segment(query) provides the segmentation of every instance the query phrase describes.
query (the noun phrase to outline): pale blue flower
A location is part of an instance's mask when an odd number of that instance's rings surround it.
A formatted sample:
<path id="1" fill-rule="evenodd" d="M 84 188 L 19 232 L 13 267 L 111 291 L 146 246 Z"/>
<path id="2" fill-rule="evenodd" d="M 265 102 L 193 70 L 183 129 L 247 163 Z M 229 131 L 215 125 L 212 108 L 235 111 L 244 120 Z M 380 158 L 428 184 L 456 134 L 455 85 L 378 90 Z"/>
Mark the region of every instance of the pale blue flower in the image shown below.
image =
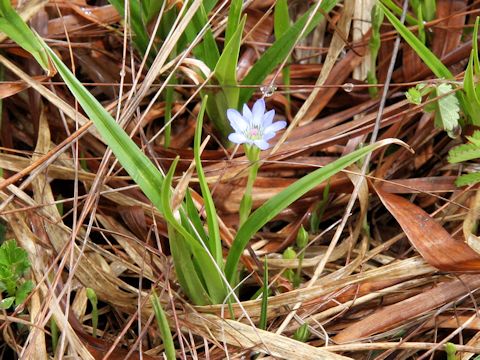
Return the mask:
<path id="1" fill-rule="evenodd" d="M 286 127 L 286 122 L 282 121 L 272 122 L 276 111 L 272 110 L 266 112 L 265 103 L 264 99 L 259 99 L 254 104 L 251 111 L 245 103 L 243 107 L 243 114 L 240 114 L 237 110 L 231 109 L 227 109 L 227 114 L 231 127 L 236 131 L 232 133 L 227 137 L 232 143 L 255 145 L 262 150 L 266 150 L 270 146 L 268 141 L 274 137 L 276 132 Z"/>

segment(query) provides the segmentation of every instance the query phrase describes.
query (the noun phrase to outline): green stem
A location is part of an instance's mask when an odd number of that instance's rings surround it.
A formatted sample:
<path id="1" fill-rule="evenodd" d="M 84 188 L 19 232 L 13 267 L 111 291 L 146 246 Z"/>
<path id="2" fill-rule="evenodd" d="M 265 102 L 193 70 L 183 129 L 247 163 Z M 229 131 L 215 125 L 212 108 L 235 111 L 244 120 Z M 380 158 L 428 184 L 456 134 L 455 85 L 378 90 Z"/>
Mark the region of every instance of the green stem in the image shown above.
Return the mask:
<path id="1" fill-rule="evenodd" d="M 240 218 L 239 223 L 239 228 L 243 225 L 248 218 L 251 212 L 253 200 L 252 199 L 252 194 L 253 186 L 257 176 L 258 170 L 260 166 L 259 157 L 260 150 L 255 146 L 251 147 L 247 145 L 245 148 L 246 155 L 249 160 L 251 165 L 244 194 L 241 201 L 240 206 L 239 214 Z"/>

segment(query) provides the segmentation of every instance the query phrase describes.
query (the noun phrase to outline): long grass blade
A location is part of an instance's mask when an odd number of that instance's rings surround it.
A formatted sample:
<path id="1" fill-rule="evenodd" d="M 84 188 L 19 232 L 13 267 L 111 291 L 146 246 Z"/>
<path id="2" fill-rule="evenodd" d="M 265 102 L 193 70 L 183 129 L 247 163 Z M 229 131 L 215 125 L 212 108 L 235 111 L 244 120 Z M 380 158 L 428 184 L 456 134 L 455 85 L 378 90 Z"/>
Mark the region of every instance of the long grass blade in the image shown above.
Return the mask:
<path id="1" fill-rule="evenodd" d="M 312 189 L 335 174 L 346 168 L 348 166 L 359 160 L 367 154 L 383 146 L 394 143 L 404 144 L 403 142 L 393 139 L 386 139 L 360 149 L 353 152 L 303 177 L 266 202 L 251 215 L 244 224 L 240 227 L 228 255 L 225 268 L 225 274 L 233 286 L 237 268 L 241 255 L 247 244 L 255 234 L 259 230 L 269 221 L 271 220 L 284 209 Z"/>

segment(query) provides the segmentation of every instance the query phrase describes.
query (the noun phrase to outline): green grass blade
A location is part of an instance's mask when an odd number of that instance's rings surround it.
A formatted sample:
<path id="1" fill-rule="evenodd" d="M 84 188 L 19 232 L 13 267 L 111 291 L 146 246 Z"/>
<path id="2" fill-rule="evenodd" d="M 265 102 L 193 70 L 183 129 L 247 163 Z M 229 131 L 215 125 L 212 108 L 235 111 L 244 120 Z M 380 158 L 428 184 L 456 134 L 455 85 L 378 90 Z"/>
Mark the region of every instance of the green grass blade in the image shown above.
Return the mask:
<path id="1" fill-rule="evenodd" d="M 259 328 L 265 330 L 266 330 L 267 323 L 268 297 L 269 290 L 268 285 L 268 264 L 267 257 L 265 257 L 264 262 L 264 273 L 263 277 L 262 296 L 261 310 L 259 324 Z"/>
<path id="2" fill-rule="evenodd" d="M 252 67 L 247 75 L 242 81 L 242 85 L 256 85 L 261 84 L 270 73 L 288 56 L 298 40 L 299 35 L 301 34 L 313 9 L 306 13 L 278 39 L 271 46 Z M 320 11 L 314 15 L 310 24 L 303 35 L 306 36 L 316 27 L 323 17 L 323 12 L 328 13 L 336 4 L 338 0 L 324 0 L 320 6 Z M 247 103 L 256 89 L 251 88 L 242 88 L 240 92 L 240 104 Z"/>
<path id="3" fill-rule="evenodd" d="M 39 42 L 37 37 L 13 8 L 10 3 L 10 0 L 0 0 L 0 31 L 6 34 L 11 39 L 33 56 L 44 70 L 49 71 L 49 63 L 48 56 L 45 50 Z"/>
<path id="4" fill-rule="evenodd" d="M 214 71 L 216 77 L 220 85 L 223 86 L 223 91 L 226 95 L 227 101 L 226 105 L 230 108 L 237 108 L 238 106 L 239 89 L 237 86 L 237 80 L 236 73 L 239 54 L 243 30 L 246 19 L 245 15 L 237 28 L 230 41 L 226 46 L 219 59 Z"/>
<path id="5" fill-rule="evenodd" d="M 278 39 L 287 31 L 290 26 L 290 17 L 289 13 L 287 0 L 277 0 L 274 11 L 274 28 L 275 38 Z M 287 91 L 290 84 L 290 68 L 287 64 L 282 70 L 283 84 L 287 86 Z M 290 109 L 290 95 L 291 94 L 287 93 L 287 105 Z"/>
<path id="6" fill-rule="evenodd" d="M 210 303 L 210 299 L 203 282 L 200 278 L 192 260 L 192 253 L 187 243 L 181 236 L 172 226 L 168 226 L 168 233 L 170 248 L 174 264 L 177 279 L 182 289 L 190 300 L 197 305 L 206 305 Z"/>
<path id="7" fill-rule="evenodd" d="M 198 274 L 205 286 L 212 303 L 222 303 L 226 296 L 226 288 L 223 282 L 222 278 L 206 250 L 200 243 L 194 236 L 187 231 L 177 219 L 174 214 L 171 207 L 170 200 L 171 187 L 174 171 L 178 162 L 178 156 L 173 163 L 166 176 L 161 188 L 162 198 L 162 207 L 164 217 L 169 227 L 173 227 L 185 241 L 193 255 L 193 260 L 197 265 L 197 269 L 200 269 L 201 274 Z M 183 276 L 187 277 L 191 275 L 190 273 L 184 273 Z"/>
<path id="8" fill-rule="evenodd" d="M 237 32 L 240 21 L 242 7 L 243 1 L 241 0 L 232 0 L 231 2 L 227 20 L 227 24 L 225 32 L 225 43 L 224 41 L 225 46 L 228 45 L 231 40 Z"/>
<path id="9" fill-rule="evenodd" d="M 158 14 L 161 9 L 163 5 L 165 0 L 143 0 L 140 5 L 141 5 L 143 18 L 144 18 L 147 24 Z"/>
<path id="10" fill-rule="evenodd" d="M 382 2 L 377 3 L 384 11 L 385 15 L 402 37 L 412 48 L 423 61 L 437 77 L 448 79 L 452 79 L 454 78 L 452 74 L 444 64 L 437 58 L 435 54 L 426 47 L 413 33 L 394 16 Z M 463 111 L 470 119 L 474 123 L 476 123 L 476 114 L 472 112 L 471 106 L 466 100 L 463 92 L 457 90 L 456 95 Z"/>
<path id="11" fill-rule="evenodd" d="M 480 75 L 480 63 L 478 49 L 478 31 L 479 27 L 480 17 L 477 16 L 475 24 L 474 29 L 472 40 L 472 48 L 474 56 L 474 70 L 475 74 Z"/>
<path id="12" fill-rule="evenodd" d="M 195 229 L 198 234 L 205 243 L 208 243 L 208 236 L 204 229 L 202 221 L 200 217 L 197 209 L 194 204 L 191 194 L 190 190 L 187 190 L 185 196 L 185 205 L 186 215 L 191 224 Z"/>
<path id="13" fill-rule="evenodd" d="M 130 23 L 133 34 L 133 41 L 138 51 L 143 55 L 144 55 L 148 46 L 150 37 L 147 31 L 147 27 L 143 19 L 143 11 L 139 0 L 129 0 L 128 3 L 130 7 Z M 109 1 L 123 18 L 125 14 L 124 0 L 109 0 Z M 153 54 L 149 57 L 153 60 Z"/>
<path id="14" fill-rule="evenodd" d="M 287 0 L 277 0 L 274 11 L 274 26 L 275 38 L 279 38 L 287 31 L 290 26 L 290 19 Z"/>
<path id="15" fill-rule="evenodd" d="M 205 210 L 207 218 L 208 232 L 209 237 L 208 246 L 212 255 L 220 267 L 223 268 L 223 258 L 221 241 L 218 221 L 217 219 L 217 215 L 214 203 L 204 172 L 201 161 L 200 153 L 201 139 L 203 120 L 208 99 L 207 95 L 203 100 L 201 108 L 197 119 L 197 123 L 195 131 L 194 144 L 194 155 L 197 174 L 204 202 Z"/>
<path id="16" fill-rule="evenodd" d="M 401 7 L 397 5 L 394 1 L 390 0 L 382 0 L 383 4 L 386 6 L 393 12 L 398 16 L 402 16 L 401 15 L 403 11 Z M 411 26 L 415 26 L 418 25 L 418 21 L 414 17 L 407 13 L 406 18 L 405 20 L 407 24 Z M 413 1 L 411 1 L 413 7 L 414 6 L 415 6 Z"/>
<path id="17" fill-rule="evenodd" d="M 474 67 L 475 59 L 474 51 L 473 48 L 470 56 L 468 65 L 465 72 L 463 84 L 466 96 L 467 101 L 470 107 L 470 113 L 478 115 L 476 116 L 472 116 L 472 121 L 473 119 L 474 124 L 478 125 L 479 120 L 475 121 L 480 113 L 480 100 L 477 93 L 475 84 L 474 79 Z"/>
<path id="18" fill-rule="evenodd" d="M 423 1 L 422 1 L 424 20 L 428 22 L 428 21 L 432 21 L 435 17 L 436 11 L 436 0 L 425 0 Z"/>
<path id="19" fill-rule="evenodd" d="M 160 189 L 163 182 L 163 175 L 116 122 L 113 118 L 93 96 L 85 88 L 76 78 L 66 66 L 46 44 L 45 48 L 49 54 L 51 59 L 57 70 L 65 82 L 67 86 L 88 116 L 94 123 L 99 132 L 127 172 L 150 200 L 158 209 L 161 209 L 161 200 Z"/>
<path id="20" fill-rule="evenodd" d="M 150 298 L 150 299 L 161 335 L 162 341 L 165 349 L 165 353 L 167 360 L 176 360 L 176 353 L 172 335 L 170 329 L 167 317 L 162 307 L 159 299 L 156 293 L 154 291 Z"/>
<path id="21" fill-rule="evenodd" d="M 382 2 L 377 3 L 382 9 L 390 22 L 399 33 L 402 37 L 412 48 L 437 77 L 448 79 L 454 78 L 452 74 L 444 64 L 439 60 L 435 54 L 426 47 L 410 30 L 398 20 Z"/>
<path id="22" fill-rule="evenodd" d="M 203 37 L 203 41 L 193 49 L 193 53 L 196 57 L 204 62 L 210 69 L 214 69 L 218 61 L 220 55 L 212 30 L 208 28 Z M 200 5 L 200 7 L 193 17 L 192 20 L 185 30 L 185 35 L 188 42 L 191 44 L 208 21 L 207 13 L 203 5 Z"/>
<path id="23" fill-rule="evenodd" d="M 355 151 L 305 176 L 286 188 L 282 192 L 271 198 L 253 213 L 238 231 L 227 258 L 225 269 L 225 273 L 229 281 L 233 286 L 238 264 L 242 253 L 248 243 L 251 239 L 265 224 L 271 220 L 284 209 L 312 189 L 335 174 L 346 168 L 348 166 L 359 160 L 367 154 L 382 146 L 392 143 L 397 141 L 391 139 L 387 139 L 365 147 Z"/>

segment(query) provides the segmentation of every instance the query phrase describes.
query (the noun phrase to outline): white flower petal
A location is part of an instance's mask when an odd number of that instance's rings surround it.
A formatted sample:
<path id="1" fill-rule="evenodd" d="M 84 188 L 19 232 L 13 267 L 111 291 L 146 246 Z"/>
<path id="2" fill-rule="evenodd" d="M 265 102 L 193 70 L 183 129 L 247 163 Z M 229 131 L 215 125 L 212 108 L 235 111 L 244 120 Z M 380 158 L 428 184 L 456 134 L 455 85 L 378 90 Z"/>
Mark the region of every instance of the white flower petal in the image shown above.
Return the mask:
<path id="1" fill-rule="evenodd" d="M 270 146 L 267 141 L 263 140 L 255 140 L 254 143 L 256 146 L 262 150 L 265 150 L 269 148 Z"/>
<path id="2" fill-rule="evenodd" d="M 251 122 L 251 120 L 253 116 L 251 111 L 247 104 L 244 104 L 243 107 L 243 117 Z"/>
<path id="3" fill-rule="evenodd" d="M 287 123 L 284 121 L 278 121 L 270 125 L 264 129 L 264 133 L 269 133 L 274 132 L 274 133 L 286 127 Z"/>
<path id="4" fill-rule="evenodd" d="M 273 138 L 273 136 L 274 138 L 276 134 L 274 132 L 270 132 L 268 133 L 264 133 L 263 136 L 263 140 L 267 141 Z"/>
<path id="5" fill-rule="evenodd" d="M 272 109 L 264 114 L 262 118 L 262 126 L 265 128 L 271 125 L 272 124 L 275 113 L 275 110 Z"/>
<path id="6" fill-rule="evenodd" d="M 229 119 L 230 123 L 230 124 L 235 131 L 235 132 L 240 133 L 244 132 L 247 128 L 248 127 L 248 123 L 238 111 L 233 109 L 228 109 L 227 112 L 227 118 Z"/>
<path id="7" fill-rule="evenodd" d="M 228 138 L 231 142 L 235 143 L 240 144 L 247 142 L 247 139 L 243 134 L 239 133 L 235 133 L 237 132 L 229 134 Z"/>
<path id="8" fill-rule="evenodd" d="M 252 111 L 253 118 L 252 119 L 254 124 L 259 125 L 262 123 L 262 119 L 265 112 L 265 103 L 264 99 L 258 99 L 253 106 Z"/>

